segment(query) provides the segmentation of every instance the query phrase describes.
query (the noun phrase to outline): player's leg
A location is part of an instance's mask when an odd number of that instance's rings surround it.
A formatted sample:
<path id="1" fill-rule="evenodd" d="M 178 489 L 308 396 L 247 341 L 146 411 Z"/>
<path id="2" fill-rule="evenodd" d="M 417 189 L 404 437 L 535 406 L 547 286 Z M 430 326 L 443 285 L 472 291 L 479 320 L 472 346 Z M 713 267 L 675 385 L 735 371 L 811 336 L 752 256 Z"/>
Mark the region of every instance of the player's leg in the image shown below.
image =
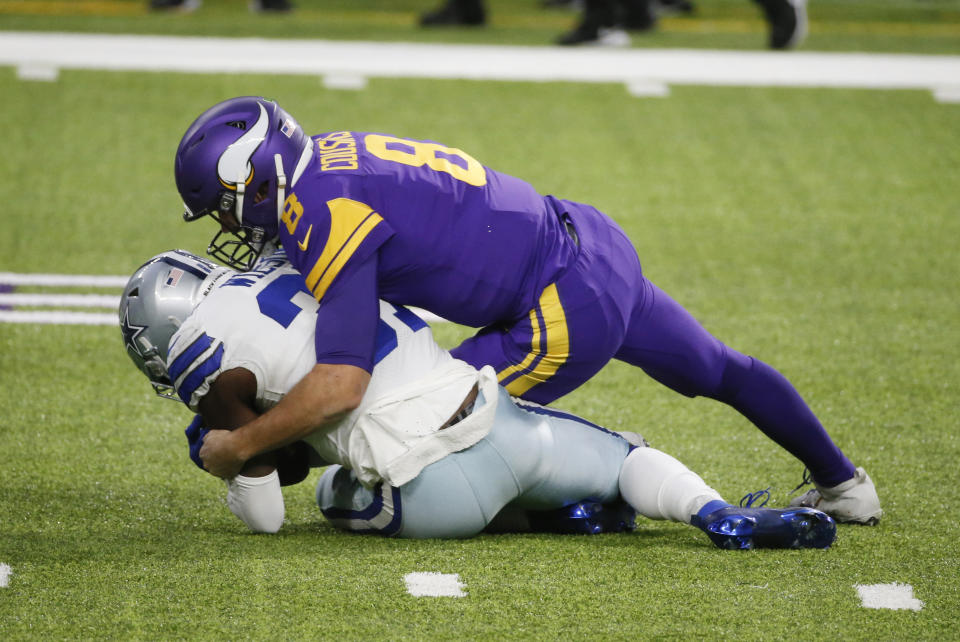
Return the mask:
<path id="1" fill-rule="evenodd" d="M 337 466 L 329 467 L 318 483 L 316 499 L 322 513 L 335 527 L 359 533 L 410 538 L 462 538 L 478 534 L 517 493 L 518 489 L 511 472 L 501 456 L 484 440 L 470 448 L 449 456 L 426 467 L 415 479 L 397 488 L 381 483 L 373 489 L 364 488 L 350 470 Z"/>
<path id="2" fill-rule="evenodd" d="M 555 201 L 555 207 L 563 210 L 565 224 L 575 228 L 578 245 L 576 260 L 554 282 L 547 285 L 540 294 L 535 308 L 524 318 L 486 328 L 450 352 L 455 356 L 475 366 L 490 365 L 497 371 L 499 382 L 514 396 L 541 404 L 548 404 L 577 388 L 595 375 L 614 355 L 622 344 L 638 293 L 634 285 L 641 273 L 639 259 L 625 234 L 607 217 L 592 207 L 566 201 Z"/>
<path id="3" fill-rule="evenodd" d="M 502 403 L 511 400 L 505 394 L 498 409 L 498 420 L 502 417 L 506 426 L 532 426 L 537 442 L 525 444 L 523 449 L 511 447 L 512 437 L 507 431 L 494 435 L 494 444 L 502 450 L 510 449 L 511 464 L 520 485 L 520 491 L 512 505 L 534 510 L 546 510 L 559 508 L 587 500 L 602 503 L 611 503 L 619 498 L 619 468 L 632 447 L 625 439 L 614 433 L 574 415 L 557 409 L 527 402 Z"/>
<path id="4" fill-rule="evenodd" d="M 528 316 L 513 323 L 484 328 L 452 350 L 452 355 L 477 367 L 490 364 L 497 372 L 499 382 L 514 396 L 539 403 L 549 403 L 575 389 L 591 378 L 612 358 L 622 341 L 624 326 L 618 314 L 596 292 L 584 288 L 581 283 L 569 279 L 548 285 L 541 294 L 537 305 Z"/>
<path id="5" fill-rule="evenodd" d="M 547 511 L 581 503 L 590 506 L 588 519 L 608 530 L 616 530 L 615 520 L 623 514 L 616 510 L 620 464 L 631 446 L 626 440 L 580 419 L 543 407 L 518 407 L 505 389 L 500 386 L 493 428 L 486 437 L 470 448 L 450 455 L 424 469 L 419 476 L 401 488 L 404 514 L 401 537 L 461 537 L 476 534 L 490 524 L 507 505 L 530 510 Z M 543 515 L 530 512 L 532 529 L 556 532 L 580 532 L 557 520 L 545 520 Z M 605 504 L 613 509 L 613 514 L 607 513 Z"/>
<path id="6" fill-rule="evenodd" d="M 670 455 L 649 447 L 634 449 L 624 461 L 619 478 L 620 491 L 625 499 L 641 514 L 652 519 L 665 519 L 690 524 L 704 531 L 718 547 L 728 549 L 772 548 L 826 548 L 834 541 L 836 530 L 835 523 L 823 512 L 809 508 L 782 509 L 739 507 L 727 503 L 695 473 Z"/>
<path id="7" fill-rule="evenodd" d="M 791 383 L 775 369 L 757 359 L 742 354 L 724 345 L 710 334 L 683 307 L 647 279 L 643 281 L 644 297 L 636 308 L 624 344 L 615 357 L 638 366 L 658 381 L 687 396 L 704 396 L 725 402 L 744 415 L 772 439 L 804 463 L 818 482 L 831 486 L 854 477 L 854 466 L 833 442 L 817 418 Z"/>
<path id="8" fill-rule="evenodd" d="M 517 407 L 504 389 L 499 387 L 495 422 L 489 434 L 471 448 L 451 454 L 425 468 L 415 479 L 397 489 L 382 484 L 371 490 L 360 485 L 353 473 L 337 466 L 327 469 L 317 486 L 317 502 L 324 515 L 337 527 L 357 532 L 417 538 L 469 537 L 482 531 L 508 504 L 522 497 L 516 507 L 526 510 L 551 510 L 582 502 L 615 504 L 619 498 L 618 483 L 620 466 L 631 444 L 607 431 L 568 419 L 557 419 L 558 412 L 542 408 L 523 410 Z M 559 520 L 533 526 L 535 531 L 574 532 L 575 528 L 564 530 Z M 589 518 L 607 520 L 593 509 Z"/>
<path id="9" fill-rule="evenodd" d="M 521 403 L 510 413 L 534 415 L 540 418 L 540 448 L 522 452 L 536 454 L 539 461 L 512 465 L 523 491 L 511 505 L 539 509 L 568 505 L 573 497 L 590 498 L 608 504 L 620 496 L 640 514 L 653 519 L 668 519 L 693 525 L 704 531 L 716 545 L 722 548 L 822 548 L 831 545 L 835 535 L 835 524 L 826 514 L 809 508 L 781 509 L 732 507 L 697 475 L 671 456 L 649 447 L 635 448 L 618 435 L 573 415 L 552 409 Z"/>
<path id="10" fill-rule="evenodd" d="M 498 387 L 497 409 L 493 427 L 488 435 L 469 448 L 449 455 L 425 467 L 416 478 L 398 488 L 382 484 L 371 491 L 362 487 L 351 472 L 333 466 L 322 476 L 317 489 L 317 501 L 324 515 L 337 527 L 353 531 L 412 538 L 455 538 L 472 536 L 482 531 L 507 504 L 522 492 L 521 481 L 531 477 L 529 469 L 535 468 L 542 445 L 537 422 L 532 420 L 518 422 L 508 393 Z M 481 391 L 477 401 L 478 406 L 486 402 Z"/>
<path id="11" fill-rule="evenodd" d="M 352 471 L 339 465 L 332 465 L 325 470 L 316 487 L 316 501 L 322 513 L 332 525 L 338 528 L 358 533 L 394 536 L 400 530 L 402 517 L 402 506 L 399 490 L 382 483 L 371 489 L 362 486 Z"/>

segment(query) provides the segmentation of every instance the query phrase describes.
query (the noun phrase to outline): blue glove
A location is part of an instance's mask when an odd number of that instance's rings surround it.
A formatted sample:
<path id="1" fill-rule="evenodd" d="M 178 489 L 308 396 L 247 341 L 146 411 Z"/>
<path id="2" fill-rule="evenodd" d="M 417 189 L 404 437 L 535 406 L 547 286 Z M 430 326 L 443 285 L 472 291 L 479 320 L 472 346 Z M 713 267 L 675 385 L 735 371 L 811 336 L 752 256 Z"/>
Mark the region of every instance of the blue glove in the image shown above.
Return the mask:
<path id="1" fill-rule="evenodd" d="M 203 444 L 204 439 L 210 429 L 204 429 L 202 416 L 197 414 L 185 431 L 189 446 L 189 455 L 191 460 L 200 468 L 205 471 L 199 452 Z"/>

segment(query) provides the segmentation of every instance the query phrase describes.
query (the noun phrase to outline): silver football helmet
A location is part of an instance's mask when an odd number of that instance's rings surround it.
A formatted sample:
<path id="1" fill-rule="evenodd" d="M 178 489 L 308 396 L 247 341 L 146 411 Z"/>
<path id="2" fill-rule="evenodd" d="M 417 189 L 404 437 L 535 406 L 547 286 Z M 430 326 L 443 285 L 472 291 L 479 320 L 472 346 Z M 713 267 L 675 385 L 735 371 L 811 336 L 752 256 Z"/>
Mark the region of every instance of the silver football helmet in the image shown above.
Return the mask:
<path id="1" fill-rule="evenodd" d="M 178 400 L 173 384 L 169 377 L 166 365 L 170 338 L 220 277 L 233 271 L 183 250 L 173 250 L 159 254 L 137 269 L 125 286 L 119 308 L 119 320 L 126 351 L 138 369 L 148 377 L 156 393 L 161 397 Z"/>

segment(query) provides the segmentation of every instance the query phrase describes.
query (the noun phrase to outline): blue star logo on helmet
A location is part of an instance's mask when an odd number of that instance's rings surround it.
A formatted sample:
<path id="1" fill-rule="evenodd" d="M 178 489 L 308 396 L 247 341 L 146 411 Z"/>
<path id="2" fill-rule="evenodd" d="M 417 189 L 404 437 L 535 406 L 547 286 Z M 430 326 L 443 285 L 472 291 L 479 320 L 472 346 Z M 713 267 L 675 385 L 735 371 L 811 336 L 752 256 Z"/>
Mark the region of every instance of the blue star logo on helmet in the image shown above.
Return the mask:
<path id="1" fill-rule="evenodd" d="M 143 356 L 136 342 L 137 337 L 146 330 L 146 326 L 141 326 L 133 324 L 129 321 L 129 307 L 124 312 L 124 317 L 121 324 L 121 330 L 127 350 L 133 352 L 138 355 Z"/>
<path id="2" fill-rule="evenodd" d="M 253 180 L 254 170 L 251 158 L 267 135 L 270 120 L 264 105 L 258 101 L 258 105 L 260 112 L 257 122 L 238 139 L 224 150 L 219 159 L 217 167 L 218 178 L 223 185 L 229 189 L 236 189 L 236 185 L 241 182 L 248 184 Z"/>

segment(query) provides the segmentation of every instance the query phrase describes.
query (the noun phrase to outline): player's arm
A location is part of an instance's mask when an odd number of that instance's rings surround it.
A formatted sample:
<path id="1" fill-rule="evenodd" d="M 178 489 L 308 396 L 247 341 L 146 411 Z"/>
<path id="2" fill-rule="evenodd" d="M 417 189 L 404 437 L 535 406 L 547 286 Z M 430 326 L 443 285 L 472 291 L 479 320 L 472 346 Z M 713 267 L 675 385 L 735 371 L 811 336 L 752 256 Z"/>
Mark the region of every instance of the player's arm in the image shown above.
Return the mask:
<path id="1" fill-rule="evenodd" d="M 369 373 L 355 366 L 343 365 L 317 364 L 274 408 L 234 431 L 212 430 L 206 437 L 200 455 L 208 471 L 217 476 L 226 478 L 232 476 L 243 467 L 245 462 L 260 454 L 300 440 L 317 430 L 336 423 L 359 405 L 370 377 Z"/>
<path id="2" fill-rule="evenodd" d="M 253 458 L 246 462 L 239 474 L 227 480 L 227 503 L 230 510 L 254 532 L 275 533 L 282 527 L 285 511 L 279 475 L 276 467 L 277 455 L 271 452 Z M 258 415 L 254 408 L 256 389 L 256 379 L 252 372 L 243 368 L 234 368 L 220 374 L 199 402 L 199 409 L 206 425 L 222 429 L 232 430 L 255 419 Z"/>
<path id="3" fill-rule="evenodd" d="M 370 379 L 379 311 L 376 288 L 376 254 L 353 268 L 327 292 L 318 310 L 315 345 L 318 363 L 274 408 L 230 432 L 212 430 L 207 436 L 200 454 L 207 471 L 224 478 L 233 476 L 247 460 L 257 455 L 297 441 L 318 430 L 333 427 L 361 403 Z"/>

